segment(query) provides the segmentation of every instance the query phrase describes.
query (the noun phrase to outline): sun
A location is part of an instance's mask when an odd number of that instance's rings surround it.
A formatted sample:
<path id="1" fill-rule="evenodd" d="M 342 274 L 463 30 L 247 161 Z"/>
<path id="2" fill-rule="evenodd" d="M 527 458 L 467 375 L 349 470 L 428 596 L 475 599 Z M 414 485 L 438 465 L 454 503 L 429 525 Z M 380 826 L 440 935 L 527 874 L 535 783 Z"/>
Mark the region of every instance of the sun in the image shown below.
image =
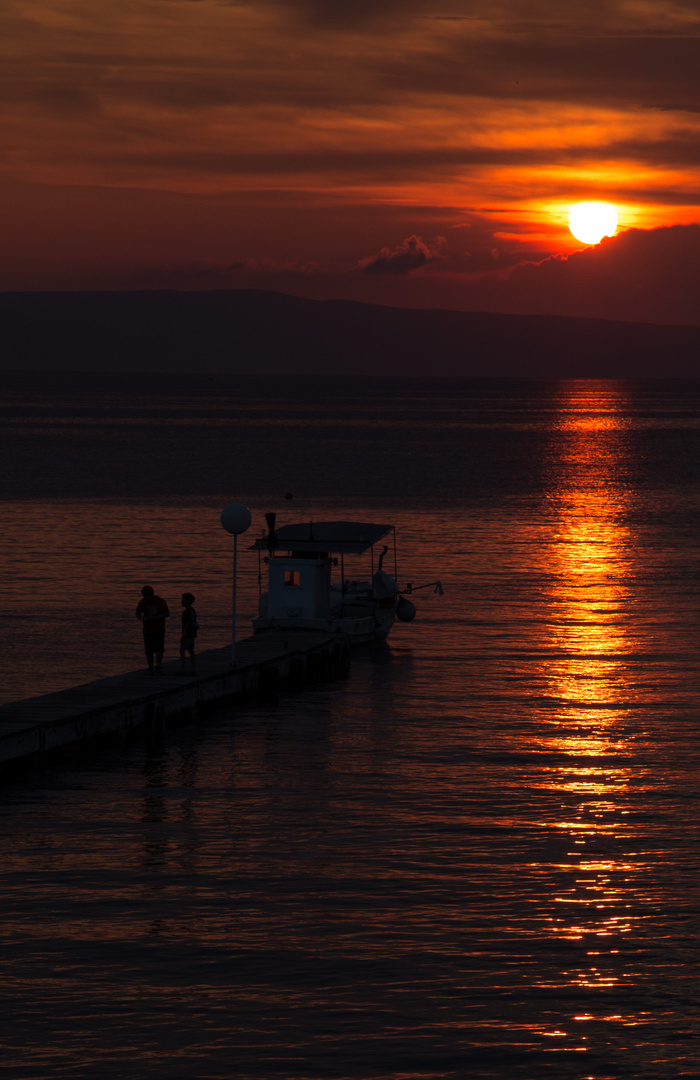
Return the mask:
<path id="1" fill-rule="evenodd" d="M 569 228 L 574 237 L 582 243 L 594 245 L 599 243 L 603 236 L 614 236 L 617 229 L 618 220 L 616 210 L 611 204 L 602 202 L 582 202 L 571 207 L 569 214 Z"/>

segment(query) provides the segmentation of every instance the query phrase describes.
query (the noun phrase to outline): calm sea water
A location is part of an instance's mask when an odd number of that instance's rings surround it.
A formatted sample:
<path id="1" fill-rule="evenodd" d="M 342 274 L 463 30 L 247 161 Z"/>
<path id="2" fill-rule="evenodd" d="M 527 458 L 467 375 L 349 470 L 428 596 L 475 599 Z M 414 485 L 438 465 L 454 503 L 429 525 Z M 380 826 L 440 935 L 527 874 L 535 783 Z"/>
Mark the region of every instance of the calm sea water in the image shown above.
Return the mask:
<path id="1" fill-rule="evenodd" d="M 3 376 L 0 385 L 4 587 L 3 701 L 29 696 L 143 664 L 134 607 L 145 580 L 176 605 L 184 588 L 196 593 L 203 647 L 225 644 L 229 630 L 231 546 L 217 516 L 230 500 L 249 504 L 257 533 L 269 509 L 285 520 L 351 517 L 397 525 L 400 584 L 442 580 L 445 596 L 419 591 L 417 622 L 396 628 L 389 649 L 358 654 L 349 679 L 260 707 L 227 707 L 169 732 L 164 742 L 74 754 L 3 781 L 0 791 L 0 1076 L 11 1078 L 370 1080 L 700 1077 L 698 1032 L 700 383 L 384 381 L 365 383 L 187 379 Z M 239 562 L 241 634 L 256 604 L 257 564 L 243 542 Z"/>

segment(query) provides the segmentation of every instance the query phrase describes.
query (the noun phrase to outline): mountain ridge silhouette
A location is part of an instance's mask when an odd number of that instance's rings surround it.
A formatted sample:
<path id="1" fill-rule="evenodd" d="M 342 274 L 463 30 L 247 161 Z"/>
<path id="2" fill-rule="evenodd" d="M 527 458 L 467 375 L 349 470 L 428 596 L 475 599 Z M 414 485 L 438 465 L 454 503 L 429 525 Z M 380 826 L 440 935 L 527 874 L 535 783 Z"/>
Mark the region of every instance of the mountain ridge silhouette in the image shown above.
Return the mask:
<path id="1" fill-rule="evenodd" d="M 389 307 L 347 300 L 311 300 L 276 292 L 259 290 L 0 293 L 0 370 L 209 372 L 213 373 L 286 375 L 616 378 L 651 377 L 694 378 L 700 376 L 700 327 L 638 323 L 575 317 Z"/>

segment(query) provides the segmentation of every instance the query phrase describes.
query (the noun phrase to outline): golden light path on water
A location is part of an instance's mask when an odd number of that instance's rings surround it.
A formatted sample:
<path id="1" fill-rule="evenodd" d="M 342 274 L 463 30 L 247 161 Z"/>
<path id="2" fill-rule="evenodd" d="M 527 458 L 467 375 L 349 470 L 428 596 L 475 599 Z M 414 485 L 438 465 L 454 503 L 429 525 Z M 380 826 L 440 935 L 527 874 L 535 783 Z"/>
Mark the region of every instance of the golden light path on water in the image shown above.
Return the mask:
<path id="1" fill-rule="evenodd" d="M 630 704 L 628 655 L 635 647 L 630 617 L 633 537 L 624 521 L 627 495 L 619 481 L 623 438 L 612 443 L 601 436 L 624 432 L 624 392 L 618 387 L 589 388 L 582 395 L 580 383 L 575 392 L 568 388 L 562 393 L 559 432 L 567 448 L 559 457 L 559 475 L 553 500 L 557 510 L 555 530 L 548 552 L 552 582 L 547 629 L 551 654 L 541 672 L 552 698 L 561 704 L 547 722 L 554 728 L 548 747 L 569 757 L 571 764 L 554 770 L 550 786 L 566 795 L 583 797 L 577 818 L 561 820 L 556 827 L 570 837 L 570 860 L 560 868 L 574 875 L 573 889 L 552 898 L 561 913 L 550 918 L 550 933 L 563 940 L 582 942 L 586 959 L 567 972 L 571 985 L 594 991 L 608 991 L 634 979 L 634 972 L 605 962 L 619 954 L 620 939 L 634 929 L 629 914 L 629 882 L 641 869 L 640 864 L 599 852 L 626 833 L 624 796 L 629 783 L 629 769 L 615 763 L 617 752 L 622 749 L 618 727 L 622 710 Z M 579 1012 L 571 1018 L 582 1028 L 580 1051 L 586 1050 L 585 1022 L 597 1019 L 634 1025 L 639 1021 L 615 1012 L 608 1015 L 591 1011 Z M 557 1030 L 547 1033 L 555 1038 L 568 1033 Z"/>

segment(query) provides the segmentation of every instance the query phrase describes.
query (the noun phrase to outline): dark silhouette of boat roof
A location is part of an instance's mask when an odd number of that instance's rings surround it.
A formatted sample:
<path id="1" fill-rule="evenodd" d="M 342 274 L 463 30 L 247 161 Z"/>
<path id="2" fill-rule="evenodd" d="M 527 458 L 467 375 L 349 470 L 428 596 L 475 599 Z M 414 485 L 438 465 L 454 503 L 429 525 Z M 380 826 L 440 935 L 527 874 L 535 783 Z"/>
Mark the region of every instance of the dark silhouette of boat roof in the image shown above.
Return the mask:
<path id="1" fill-rule="evenodd" d="M 275 547 L 290 551 L 309 553 L 317 553 L 330 552 L 342 554 L 362 554 L 392 531 L 393 526 L 349 521 L 332 521 L 328 522 L 307 522 L 282 526 L 275 530 Z M 269 550 L 269 536 L 264 536 L 256 541 L 250 550 Z"/>

